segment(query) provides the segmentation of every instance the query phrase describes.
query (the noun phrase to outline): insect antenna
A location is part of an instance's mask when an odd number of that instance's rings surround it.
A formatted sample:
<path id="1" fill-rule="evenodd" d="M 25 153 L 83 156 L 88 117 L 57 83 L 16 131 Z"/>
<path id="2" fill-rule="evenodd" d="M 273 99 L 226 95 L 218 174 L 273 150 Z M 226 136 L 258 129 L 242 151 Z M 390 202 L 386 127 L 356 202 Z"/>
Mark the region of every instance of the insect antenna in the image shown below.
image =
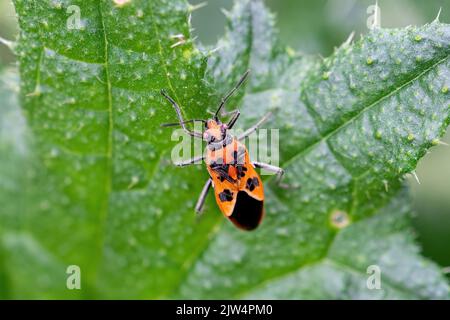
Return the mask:
<path id="1" fill-rule="evenodd" d="M 159 92 L 171 103 L 175 110 L 178 118 L 179 119 L 179 123 L 185 132 L 194 137 L 202 138 L 203 137 L 202 133 L 193 131 L 188 129 L 186 126 L 182 116 L 181 111 L 178 105 L 167 93 L 164 89 Z"/>
<path id="2" fill-rule="evenodd" d="M 222 98 L 221 102 L 214 116 L 215 120 L 218 120 L 218 115 L 220 111 L 225 104 L 226 102 L 234 93 L 245 81 L 249 74 L 250 70 L 247 70 L 240 79 L 238 83 L 236 85 L 226 96 Z"/>

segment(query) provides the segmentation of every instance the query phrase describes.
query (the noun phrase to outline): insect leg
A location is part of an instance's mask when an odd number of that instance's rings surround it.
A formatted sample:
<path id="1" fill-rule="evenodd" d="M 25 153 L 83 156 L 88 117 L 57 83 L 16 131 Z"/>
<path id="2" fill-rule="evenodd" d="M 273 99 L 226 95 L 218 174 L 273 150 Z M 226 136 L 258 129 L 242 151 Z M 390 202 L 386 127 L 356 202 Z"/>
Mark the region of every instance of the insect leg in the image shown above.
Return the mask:
<path id="1" fill-rule="evenodd" d="M 173 163 L 177 166 L 179 166 L 181 167 L 190 165 L 195 164 L 204 160 L 206 158 L 203 155 L 201 156 L 195 157 L 191 159 L 184 161 L 176 163 Z"/>
<path id="2" fill-rule="evenodd" d="M 282 168 L 268 164 L 259 162 L 252 162 L 253 165 L 257 168 L 263 169 L 274 173 L 278 176 L 277 177 L 276 182 L 279 187 L 287 189 L 287 188 L 291 188 L 291 186 L 281 183 L 281 180 L 285 172 Z"/>
<path id="3" fill-rule="evenodd" d="M 197 202 L 195 208 L 196 213 L 201 213 L 207 195 L 212 183 L 212 179 L 210 177 L 205 184 L 201 192 Z"/>
<path id="4" fill-rule="evenodd" d="M 165 90 L 161 90 L 161 94 L 172 104 L 176 112 L 181 126 L 186 133 L 193 137 L 201 138 L 203 137 L 202 133 L 196 132 L 188 129 L 186 126 L 182 116 L 181 111 L 177 103 L 167 94 Z"/>
<path id="5" fill-rule="evenodd" d="M 263 169 L 274 173 L 277 174 L 277 181 L 281 180 L 281 179 L 284 174 L 284 169 L 283 169 L 279 167 L 264 163 L 258 162 L 252 162 L 253 165 L 257 168 Z"/>
<path id="6" fill-rule="evenodd" d="M 257 130 L 264 122 L 268 120 L 272 113 L 273 112 L 268 112 L 252 127 L 248 129 L 240 135 L 238 136 L 238 140 L 243 140 Z"/>

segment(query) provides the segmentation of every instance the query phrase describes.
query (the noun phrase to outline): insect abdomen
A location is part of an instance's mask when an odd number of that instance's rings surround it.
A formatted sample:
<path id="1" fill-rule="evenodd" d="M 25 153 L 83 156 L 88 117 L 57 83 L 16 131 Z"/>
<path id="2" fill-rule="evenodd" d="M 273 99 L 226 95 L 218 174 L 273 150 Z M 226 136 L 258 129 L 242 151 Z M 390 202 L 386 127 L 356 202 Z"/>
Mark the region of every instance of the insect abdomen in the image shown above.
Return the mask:
<path id="1" fill-rule="evenodd" d="M 262 219 L 264 214 L 264 210 L 263 201 L 256 200 L 256 199 L 250 196 L 244 191 L 239 191 L 237 195 L 237 200 L 234 209 L 232 213 L 228 218 L 238 227 L 245 230 L 252 230 L 256 228 L 260 223 Z"/>

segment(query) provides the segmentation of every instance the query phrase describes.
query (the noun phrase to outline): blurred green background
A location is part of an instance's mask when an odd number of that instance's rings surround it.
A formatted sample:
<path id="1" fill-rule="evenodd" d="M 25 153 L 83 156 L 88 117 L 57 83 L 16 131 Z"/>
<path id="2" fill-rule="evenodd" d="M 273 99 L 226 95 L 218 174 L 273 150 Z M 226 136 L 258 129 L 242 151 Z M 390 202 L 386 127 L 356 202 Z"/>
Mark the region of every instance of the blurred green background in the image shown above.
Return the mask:
<path id="1" fill-rule="evenodd" d="M 277 24 L 280 31 L 280 41 L 296 50 L 312 54 L 329 55 L 335 47 L 345 41 L 351 32 L 355 31 L 355 37 L 368 32 L 367 21 L 370 15 L 368 8 L 375 1 L 337 0 L 266 0 L 266 3 L 277 16 Z M 417 214 L 415 221 L 418 238 L 422 245 L 424 255 L 430 257 L 444 267 L 450 266 L 450 148 L 442 145 L 432 149 L 429 155 L 420 162 L 416 172 L 422 184 L 418 184 L 414 178 L 408 176 L 408 182 L 412 189 L 413 199 Z M 443 22 L 450 23 L 450 0 L 430 0 L 426 1 L 414 0 L 379 0 L 381 27 L 404 27 L 408 25 L 420 25 L 430 22 L 436 18 L 440 8 L 443 8 L 439 19 Z M 192 23 L 199 41 L 206 45 L 213 45 L 224 30 L 225 19 L 221 9 L 231 9 L 232 0 L 208 0 L 206 6 L 194 12 Z M 13 40 L 17 33 L 16 20 L 13 7 L 10 0 L 0 0 L 0 37 Z M 0 69 L 15 63 L 14 55 L 4 46 L 0 46 Z M 442 142 L 450 143 L 450 132 L 447 133 Z M 202 0 L 191 0 L 191 4 L 200 4 Z"/>

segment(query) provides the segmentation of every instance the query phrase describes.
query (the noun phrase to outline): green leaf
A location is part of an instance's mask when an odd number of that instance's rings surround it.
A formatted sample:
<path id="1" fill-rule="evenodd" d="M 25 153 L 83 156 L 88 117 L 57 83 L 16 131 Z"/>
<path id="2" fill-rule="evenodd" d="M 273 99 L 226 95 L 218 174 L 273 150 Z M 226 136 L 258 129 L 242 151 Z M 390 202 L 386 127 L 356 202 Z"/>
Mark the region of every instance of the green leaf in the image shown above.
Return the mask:
<path id="1" fill-rule="evenodd" d="M 0 295 L 10 298 L 368 298 L 449 298 L 449 287 L 437 266 L 420 256 L 410 230 L 408 199 L 401 189 L 403 174 L 413 171 L 418 161 L 443 133 L 449 122 L 450 46 L 450 26 L 437 22 L 418 28 L 373 31 L 354 44 L 344 44 L 328 59 L 300 56 L 278 45 L 273 18 L 260 1 L 238 1 L 229 16 L 228 31 L 209 60 L 191 44 L 188 20 L 189 6 L 183 0 L 133 1 L 119 7 L 112 1 L 36 1 L 14 0 L 21 30 L 18 48 L 22 115 L 1 123 L 1 153 L 0 214 Z M 164 87 L 180 103 L 186 118 L 207 118 L 206 108 L 212 108 L 248 67 L 253 71 L 250 81 L 228 105 L 241 108 L 240 126 L 245 129 L 270 109 L 275 115 L 265 127 L 279 129 L 281 165 L 286 168 L 286 182 L 302 186 L 283 191 L 266 179 L 266 219 L 258 230 L 249 234 L 236 229 L 220 215 L 210 194 L 203 217 L 196 219 L 192 208 L 207 176 L 202 166 L 181 169 L 172 167 L 170 130 L 162 130 L 159 124 L 176 120 L 174 111 L 158 93 Z M 78 264 L 82 273 L 82 290 L 66 290 L 66 267 Z M 371 264 L 381 267 L 382 290 L 367 290 L 367 269 Z M 67 29 L 68 5 L 79 5 L 82 30 Z M 186 43 L 173 47 L 177 35 L 183 33 Z M 5 124 L 18 129 L 13 136 Z"/>
<path id="2" fill-rule="evenodd" d="M 278 278 L 265 282 L 245 293 L 244 297 L 258 299 L 265 298 L 288 299 L 296 298 L 302 299 L 413 299 L 446 298 L 448 293 L 448 288 L 439 271 L 434 265 L 419 255 L 417 246 L 414 245 L 414 237 L 410 229 L 410 210 L 408 198 L 404 192 L 400 192 L 386 206 L 382 208 L 372 217 L 355 223 L 341 231 L 335 238 L 326 255 L 321 260 L 293 271 Z M 381 290 L 368 290 L 366 284 L 371 273 L 369 267 L 374 265 L 379 266 L 381 274 Z"/>
<path id="3" fill-rule="evenodd" d="M 179 297 L 216 298 L 242 297 L 327 298 L 447 298 L 449 290 L 445 279 L 437 268 L 420 257 L 408 233 L 405 201 L 389 205 L 401 186 L 401 176 L 414 169 L 418 161 L 443 133 L 449 122 L 449 95 L 444 88 L 450 83 L 449 63 L 450 45 L 450 26 L 436 22 L 423 27 L 397 30 L 377 29 L 356 42 L 343 44 L 330 58 L 322 60 L 282 53 L 277 44 L 272 18 L 260 1 L 238 1 L 228 16 L 228 32 L 218 44 L 218 55 L 209 62 L 219 88 L 230 87 L 229 79 L 250 67 L 253 75 L 240 102 L 242 114 L 240 125 L 247 127 L 269 110 L 275 110 L 276 117 L 266 127 L 280 129 L 280 158 L 286 171 L 286 183 L 293 185 L 301 183 L 301 189 L 284 190 L 271 185 L 266 190 L 266 220 L 255 234 L 238 233 L 225 223 L 201 255 L 181 286 Z M 372 264 L 380 266 L 385 278 L 383 292 L 366 289 L 367 267 Z M 350 225 L 343 229 L 332 220 L 338 214 Z M 409 250 L 399 259 L 398 250 L 407 244 Z M 390 212 L 372 217 L 380 210 Z M 374 224 L 380 227 L 369 233 Z M 414 281 L 413 277 L 428 279 Z M 356 243 L 359 250 L 352 250 Z"/>
<path id="4" fill-rule="evenodd" d="M 156 297 L 168 293 L 179 281 L 179 269 L 207 239 L 203 236 L 220 216 L 211 214 L 197 224 L 193 212 L 193 198 L 189 190 L 202 188 L 198 183 L 199 172 L 193 168 L 185 171 L 173 167 L 170 161 L 170 131 L 160 128 L 161 123 L 174 121 L 175 113 L 158 92 L 165 87 L 183 107 L 186 117 L 207 117 L 203 106 L 209 105 L 209 90 L 203 81 L 207 61 L 189 39 L 188 6 L 184 1 L 135 1 L 120 8 L 110 1 L 15 1 L 21 32 L 18 48 L 21 78 L 21 100 L 32 138 L 27 147 L 31 158 L 27 188 L 21 195 L 24 207 L 20 214 L 20 226 L 9 231 L 5 256 L 14 274 L 28 274 L 32 278 L 35 263 L 47 265 L 39 274 L 50 281 L 37 285 L 11 281 L 19 297 L 61 297 L 59 292 L 52 290 L 57 285 L 68 296 L 96 297 L 101 296 Z M 73 264 L 80 266 L 82 273 L 82 292 L 70 291 L 65 288 L 66 267 Z M 66 23 L 71 14 L 67 13 L 68 5 L 79 5 L 83 29 L 67 29 Z M 171 48 L 177 41 L 171 35 L 185 34 L 186 44 Z M 174 199 L 183 204 L 184 209 L 174 211 Z M 18 240 L 13 242 L 11 232 Z"/>

